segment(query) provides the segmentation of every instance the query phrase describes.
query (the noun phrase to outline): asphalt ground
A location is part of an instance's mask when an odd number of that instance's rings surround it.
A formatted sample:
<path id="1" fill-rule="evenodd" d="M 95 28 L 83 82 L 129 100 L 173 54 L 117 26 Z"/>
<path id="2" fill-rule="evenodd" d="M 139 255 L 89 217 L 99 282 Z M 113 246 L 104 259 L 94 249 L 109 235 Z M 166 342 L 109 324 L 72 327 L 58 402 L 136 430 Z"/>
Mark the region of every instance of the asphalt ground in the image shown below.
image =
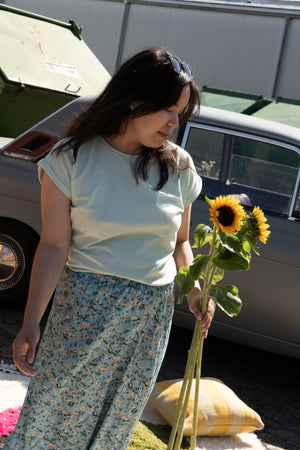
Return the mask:
<path id="1" fill-rule="evenodd" d="M 209 336 L 204 343 L 202 370 L 202 377 L 213 377 L 221 380 L 228 386 L 249 406 L 259 413 L 265 425 L 262 431 L 257 432 L 257 436 L 265 443 L 287 450 L 300 450 L 300 367 L 299 360 L 270 353 Z M 158 377 L 158 381 L 181 378 L 183 377 L 188 352 L 193 332 L 173 325 L 166 354 Z M 0 308 L 0 361 L 9 364 L 13 364 L 11 346 L 12 342 L 22 323 L 22 311 L 14 311 Z"/>

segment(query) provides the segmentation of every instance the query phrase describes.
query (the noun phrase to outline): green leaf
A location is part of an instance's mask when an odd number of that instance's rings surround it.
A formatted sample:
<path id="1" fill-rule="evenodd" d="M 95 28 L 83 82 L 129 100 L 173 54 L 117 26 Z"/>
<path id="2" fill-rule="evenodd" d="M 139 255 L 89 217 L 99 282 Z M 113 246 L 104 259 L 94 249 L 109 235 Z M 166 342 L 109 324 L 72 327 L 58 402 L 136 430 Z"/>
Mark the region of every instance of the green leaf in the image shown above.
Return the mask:
<path id="1" fill-rule="evenodd" d="M 237 254 L 241 254 L 242 249 L 242 245 L 238 237 L 232 234 L 228 235 L 227 235 L 224 233 L 223 233 L 219 235 L 220 240 L 223 247 L 232 252 Z"/>
<path id="2" fill-rule="evenodd" d="M 234 271 L 248 270 L 250 266 L 250 258 L 245 258 L 241 255 L 240 255 L 233 253 L 226 249 L 225 251 L 220 254 L 216 255 L 213 260 L 213 263 L 218 267 L 225 270 Z"/>
<path id="3" fill-rule="evenodd" d="M 209 260 L 209 256 L 207 255 L 197 255 L 194 259 L 194 260 L 189 269 L 190 275 L 193 280 L 196 280 L 204 274 L 207 264 Z"/>
<path id="4" fill-rule="evenodd" d="M 232 317 L 238 315 L 241 310 L 242 306 L 242 302 L 238 294 L 238 288 L 232 285 L 228 285 L 224 286 L 212 286 L 211 292 L 214 297 L 217 304 L 228 316 Z"/>
<path id="5" fill-rule="evenodd" d="M 179 305 L 182 301 L 183 297 L 193 289 L 194 285 L 194 280 L 191 278 L 189 270 L 186 266 L 182 266 L 176 276 L 176 279 L 181 289 L 179 294 L 178 301 Z"/>
<path id="6" fill-rule="evenodd" d="M 210 227 L 206 225 L 202 224 L 201 224 L 196 227 L 196 229 L 194 234 L 195 244 L 192 246 L 195 248 L 200 248 L 204 245 L 209 242 L 211 242 L 212 236 L 212 231 Z"/>
<path id="7" fill-rule="evenodd" d="M 244 218 L 244 222 L 240 229 L 239 230 L 236 234 L 240 240 L 241 239 L 242 239 L 244 235 L 248 233 L 249 229 L 249 224 L 247 219 L 249 219 L 249 216 L 246 215 Z"/>
<path id="8" fill-rule="evenodd" d="M 222 280 L 224 276 L 224 270 L 218 267 L 217 267 L 214 275 L 212 279 L 212 284 L 215 284 Z"/>
<path id="9" fill-rule="evenodd" d="M 254 252 L 255 253 L 259 256 L 259 252 L 257 250 L 257 244 L 255 239 L 251 233 L 247 233 L 245 236 L 245 237 L 247 240 L 251 248 Z"/>
<path id="10" fill-rule="evenodd" d="M 244 240 L 242 245 L 243 249 L 242 252 L 246 252 L 246 253 L 250 254 L 251 247 L 249 242 L 246 240 Z"/>
<path id="11" fill-rule="evenodd" d="M 250 261 L 251 257 L 251 246 L 248 240 L 244 240 L 242 244 L 242 253 L 241 251 L 242 256 Z"/>

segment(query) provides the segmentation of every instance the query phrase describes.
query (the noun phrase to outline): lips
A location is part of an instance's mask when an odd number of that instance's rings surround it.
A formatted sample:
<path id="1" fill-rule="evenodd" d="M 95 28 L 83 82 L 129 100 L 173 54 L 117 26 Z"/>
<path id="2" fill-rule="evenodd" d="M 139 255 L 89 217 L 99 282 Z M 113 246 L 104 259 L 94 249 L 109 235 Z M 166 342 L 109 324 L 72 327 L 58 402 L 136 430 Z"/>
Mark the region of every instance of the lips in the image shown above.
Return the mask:
<path id="1" fill-rule="evenodd" d="M 163 133 L 164 132 L 159 132 L 160 136 L 165 140 L 167 140 L 169 138 L 169 134 Z"/>

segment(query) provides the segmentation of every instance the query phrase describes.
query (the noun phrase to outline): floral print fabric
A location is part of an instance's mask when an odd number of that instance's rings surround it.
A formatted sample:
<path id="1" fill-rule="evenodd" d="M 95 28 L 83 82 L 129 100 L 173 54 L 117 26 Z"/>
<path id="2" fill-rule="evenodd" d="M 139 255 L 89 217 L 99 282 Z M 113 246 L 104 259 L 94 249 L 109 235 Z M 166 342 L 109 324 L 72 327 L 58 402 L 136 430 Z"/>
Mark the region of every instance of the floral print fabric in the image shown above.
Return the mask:
<path id="1" fill-rule="evenodd" d="M 173 283 L 165 286 L 151 286 L 113 276 L 76 272 L 66 269 L 57 288 L 54 303 L 41 342 L 35 364 L 38 373 L 31 381 L 16 429 L 9 438 L 4 448 L 18 450 L 72 449 L 97 450 L 124 450 L 128 447 L 132 433 L 154 385 L 167 345 L 173 312 Z"/>

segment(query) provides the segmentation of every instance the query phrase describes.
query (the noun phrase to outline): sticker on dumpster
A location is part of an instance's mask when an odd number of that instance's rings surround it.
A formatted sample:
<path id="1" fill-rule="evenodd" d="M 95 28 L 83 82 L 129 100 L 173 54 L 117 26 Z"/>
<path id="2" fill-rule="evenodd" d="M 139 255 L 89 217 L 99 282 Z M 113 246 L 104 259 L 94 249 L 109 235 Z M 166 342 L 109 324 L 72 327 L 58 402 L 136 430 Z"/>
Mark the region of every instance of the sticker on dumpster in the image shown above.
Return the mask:
<path id="1" fill-rule="evenodd" d="M 78 71 L 75 67 L 64 65 L 52 63 L 45 62 L 45 65 L 48 71 L 54 73 L 66 76 L 70 76 L 74 78 L 81 79 L 81 77 Z"/>

